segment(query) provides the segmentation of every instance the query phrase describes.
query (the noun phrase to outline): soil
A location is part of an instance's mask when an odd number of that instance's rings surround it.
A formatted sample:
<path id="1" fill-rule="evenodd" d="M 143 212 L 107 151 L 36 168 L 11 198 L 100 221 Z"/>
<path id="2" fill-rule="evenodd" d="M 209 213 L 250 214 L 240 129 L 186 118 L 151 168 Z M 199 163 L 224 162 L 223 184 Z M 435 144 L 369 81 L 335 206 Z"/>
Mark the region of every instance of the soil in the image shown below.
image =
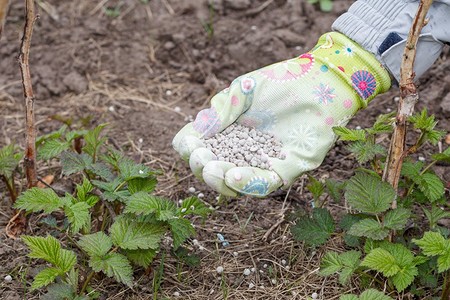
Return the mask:
<path id="1" fill-rule="evenodd" d="M 225 87 L 237 76 L 272 63 L 296 56 L 312 48 L 321 34 L 329 31 L 333 20 L 347 9 L 352 2 L 346 0 L 334 1 L 333 13 L 325 13 L 304 1 L 270 0 L 214 0 L 210 6 L 203 0 L 146 0 L 66 1 L 48 0 L 39 2 L 39 18 L 34 28 L 30 61 L 34 91 L 36 96 L 35 109 L 39 136 L 61 127 L 58 118 L 71 118 L 77 123 L 83 120 L 95 125 L 108 122 L 109 142 L 119 146 L 132 157 L 164 172 L 159 179 L 158 193 L 177 201 L 189 195 L 188 188 L 194 187 L 205 195 L 204 200 L 218 209 L 204 222 L 195 219 L 199 243 L 205 248 L 202 252 L 192 242 L 190 248 L 201 257 L 200 267 L 178 269 L 177 261 L 171 257 L 166 260 L 163 281 L 159 292 L 161 299 L 303 299 L 317 291 L 320 299 L 337 299 L 342 292 L 355 291 L 356 285 L 340 286 L 335 278 L 324 278 L 317 275 L 322 249 L 309 249 L 292 240 L 289 230 L 290 222 L 288 216 L 295 212 L 309 210 L 312 197 L 305 189 L 306 177 L 301 177 L 289 192 L 281 191 L 265 199 L 244 198 L 217 205 L 216 194 L 192 176 L 188 167 L 171 148 L 171 141 L 176 132 L 200 110 L 207 107 L 212 96 Z M 0 45 L 0 146 L 15 142 L 24 146 L 24 114 L 23 95 L 17 58 L 23 24 L 23 1 L 13 1 Z M 41 262 L 32 262 L 26 256 L 27 250 L 21 241 L 8 238 L 3 228 L 13 214 L 4 184 L 0 186 L 1 204 L 0 225 L 0 299 L 37 299 L 42 291 L 29 291 L 32 278 L 43 266 Z M 435 66 L 420 80 L 421 99 L 416 109 L 427 108 L 439 121 L 439 128 L 448 131 L 450 127 L 450 52 L 447 46 Z M 131 289 L 101 277 L 94 279 L 94 285 L 102 294 L 101 299 L 152 299 L 153 270 L 135 272 L 136 285 Z M 311 174 L 318 178 L 346 179 L 350 177 L 357 162 L 339 141 L 320 167 Z M 381 95 L 351 121 L 349 127 L 370 126 L 379 114 L 395 110 L 398 90 L 394 87 L 390 92 Z M 67 185 L 58 167 L 51 164 L 39 164 L 39 176 L 56 175 L 54 185 Z M 44 215 L 31 217 L 28 233 L 44 234 L 49 229 L 38 222 Z M 434 170 L 450 182 L 450 172 L 442 165 Z M 331 239 L 326 248 L 342 249 L 339 239 Z M 216 233 L 221 233 L 231 245 L 225 247 L 218 241 Z M 343 211 L 341 204 L 331 203 L 329 207 L 335 212 Z M 242 276 L 244 268 L 253 268 L 257 270 L 249 276 Z M 421 153 L 424 157 L 437 149 L 430 146 Z M 216 272 L 217 266 L 225 267 L 223 277 Z M 3 278 L 10 273 L 13 282 L 4 282 Z M 286 259 L 288 268 L 281 262 Z"/>

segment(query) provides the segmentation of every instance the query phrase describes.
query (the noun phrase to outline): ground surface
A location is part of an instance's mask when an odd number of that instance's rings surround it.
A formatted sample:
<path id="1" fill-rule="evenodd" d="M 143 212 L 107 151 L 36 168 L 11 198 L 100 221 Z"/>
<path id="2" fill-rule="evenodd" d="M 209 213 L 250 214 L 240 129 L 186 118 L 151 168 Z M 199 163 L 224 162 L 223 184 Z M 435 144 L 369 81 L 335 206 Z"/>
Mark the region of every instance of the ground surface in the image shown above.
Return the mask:
<path id="1" fill-rule="evenodd" d="M 93 124 L 109 122 L 108 135 L 134 158 L 165 172 L 160 178 L 158 193 L 176 200 L 184 198 L 191 185 L 205 194 L 205 201 L 215 206 L 215 194 L 191 175 L 186 164 L 181 161 L 171 147 L 172 136 L 199 110 L 206 107 L 211 96 L 227 86 L 232 79 L 246 72 L 302 53 L 313 47 L 320 34 L 328 31 L 333 20 L 348 8 L 352 1 L 335 1 L 334 11 L 326 15 L 303 1 L 217 0 L 209 9 L 204 0 L 139 0 L 71 1 L 40 1 L 40 18 L 35 27 L 31 52 L 31 70 L 36 97 L 36 115 L 39 134 L 48 133 L 61 125 L 50 117 L 57 115 L 78 119 L 90 117 Z M 291 238 L 287 221 L 273 228 L 265 241 L 264 236 L 272 226 L 296 209 L 309 210 L 311 197 L 304 189 L 305 178 L 298 180 L 288 195 L 284 191 L 266 199 L 250 199 L 234 200 L 217 207 L 217 211 L 204 223 L 197 221 L 198 239 L 204 250 L 191 246 L 203 261 L 197 269 L 184 268 L 179 274 L 175 259 L 168 260 L 160 293 L 171 300 L 178 291 L 181 299 L 259 299 L 302 299 L 316 291 L 321 299 L 337 299 L 341 293 L 353 290 L 355 286 L 341 287 L 334 278 L 322 278 L 317 275 L 321 252 L 305 249 Z M 4 35 L 0 43 L 0 147 L 13 141 L 23 146 L 24 110 L 19 70 L 16 60 L 23 23 L 23 1 L 13 1 Z M 12 213 L 4 186 L 0 185 L 1 205 L 0 226 L 0 299 L 37 299 L 40 292 L 29 292 L 29 283 L 41 266 L 37 264 L 27 268 L 26 247 L 18 240 L 8 239 L 2 230 Z M 446 59 L 450 53 L 447 47 L 438 62 L 424 77 L 420 87 L 422 98 L 417 108 L 426 107 L 439 118 L 441 129 L 450 129 L 450 59 Z M 107 279 L 98 279 L 94 284 L 102 293 L 102 299 L 150 299 L 152 274 L 135 273 L 138 284 L 132 291 Z M 320 168 L 312 173 L 317 177 L 349 178 L 356 163 L 339 142 Z M 390 93 L 380 96 L 350 122 L 350 126 L 370 126 L 377 115 L 396 108 L 395 97 L 398 90 L 394 89 Z M 55 174 L 55 185 L 60 181 L 60 170 L 50 165 L 39 165 L 40 175 Z M 29 230 L 44 234 L 45 229 L 36 225 L 41 215 L 31 222 Z M 231 243 L 225 249 L 217 240 L 218 231 Z M 342 247 L 337 240 L 332 240 L 326 248 L 338 249 Z M 257 268 L 248 278 L 242 275 L 244 268 Z M 223 278 L 216 274 L 216 267 L 221 265 L 226 269 Z M 13 276 L 13 283 L 2 282 L 7 273 Z M 119 16 L 111 16 L 114 7 L 119 7 Z M 329 204 L 333 210 L 339 211 L 339 204 Z M 442 167 L 436 172 L 446 173 Z M 180 106 L 180 113 L 173 109 Z"/>

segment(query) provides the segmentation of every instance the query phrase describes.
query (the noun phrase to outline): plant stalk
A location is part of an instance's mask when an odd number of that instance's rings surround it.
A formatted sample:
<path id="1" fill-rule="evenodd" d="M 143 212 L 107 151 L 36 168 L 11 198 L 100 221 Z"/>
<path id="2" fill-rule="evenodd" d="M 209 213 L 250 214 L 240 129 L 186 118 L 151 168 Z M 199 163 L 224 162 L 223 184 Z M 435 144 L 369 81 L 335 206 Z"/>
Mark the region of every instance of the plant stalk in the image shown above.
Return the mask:
<path id="1" fill-rule="evenodd" d="M 9 4 L 9 0 L 0 0 L 0 40 L 2 35 L 2 34 L 5 23 L 8 10 Z"/>
<path id="2" fill-rule="evenodd" d="M 400 72 L 401 76 L 400 83 L 400 99 L 396 117 L 395 127 L 389 150 L 388 161 L 385 168 L 383 176 L 383 180 L 391 184 L 397 192 L 403 160 L 406 155 L 405 147 L 407 128 L 407 118 L 413 114 L 415 104 L 419 98 L 414 81 L 415 74 L 413 69 L 416 53 L 416 48 L 419 36 L 422 29 L 426 25 L 425 18 L 427 13 L 433 1 L 434 0 L 421 0 L 409 33 L 404 51 Z M 391 206 L 394 210 L 397 206 L 397 201 L 395 198 Z"/>
<path id="3" fill-rule="evenodd" d="M 29 57 L 32 33 L 34 24 L 37 18 L 35 11 L 35 5 L 34 0 L 26 0 L 25 4 L 26 14 L 26 18 L 19 56 L 18 57 L 22 80 L 25 101 L 26 113 L 26 146 L 24 162 L 27 181 L 27 187 L 31 188 L 36 186 L 38 181 L 36 167 L 36 131 L 35 127 L 34 104 L 35 99 L 33 93 L 32 84 L 29 66 Z"/>
<path id="4" fill-rule="evenodd" d="M 441 298 L 441 300 L 450 300 L 450 270 L 446 272 L 444 280 L 443 290 Z"/>

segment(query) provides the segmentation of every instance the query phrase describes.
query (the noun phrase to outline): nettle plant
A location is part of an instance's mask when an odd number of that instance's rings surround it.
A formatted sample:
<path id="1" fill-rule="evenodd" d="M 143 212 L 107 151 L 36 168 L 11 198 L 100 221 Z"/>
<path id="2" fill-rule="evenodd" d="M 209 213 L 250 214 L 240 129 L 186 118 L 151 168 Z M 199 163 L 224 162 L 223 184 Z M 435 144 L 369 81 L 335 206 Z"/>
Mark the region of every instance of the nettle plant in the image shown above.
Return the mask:
<path id="1" fill-rule="evenodd" d="M 47 159 L 60 157 L 63 175 L 71 176 L 74 182 L 78 181 L 73 193 L 58 194 L 51 188 L 33 188 L 26 191 L 19 196 L 14 206 L 27 212 L 43 212 L 50 215 L 43 221 L 54 229 L 53 234 L 45 237 L 35 236 L 21 236 L 30 250 L 29 257 L 43 260 L 51 265 L 36 275 L 32 284 L 32 290 L 48 286 L 48 292 L 44 299 L 91 299 L 99 295 L 88 285 L 95 274 L 100 272 L 130 287 L 133 283 L 133 266 L 148 268 L 156 256 L 161 252 L 161 266 L 155 274 L 154 287 L 157 296 L 165 254 L 168 247 L 162 248 L 161 243 L 165 239 L 172 242 L 171 250 L 177 258 L 189 258 L 187 251 L 182 245 L 186 239 L 195 234 L 194 228 L 187 216 L 192 215 L 206 217 L 210 210 L 197 197 L 190 197 L 181 201 L 179 205 L 172 201 L 152 194 L 157 184 L 156 172 L 126 157 L 119 151 L 106 147 L 106 138 L 101 133 L 106 125 L 101 125 L 92 130 L 76 131 L 67 131 L 67 126 L 38 140 L 39 157 Z M 56 212 L 64 215 L 63 225 L 58 225 L 57 219 L 51 215 Z M 77 150 L 74 145 L 79 144 L 73 142 L 76 138 L 84 140 L 84 146 Z M 63 249 L 62 242 L 67 243 L 69 249 Z"/>
<path id="2" fill-rule="evenodd" d="M 449 205 L 443 182 L 430 168 L 438 162 L 450 163 L 450 147 L 442 152 L 431 156 L 431 162 L 426 165 L 422 159 L 416 162 L 408 158 L 403 164 L 398 196 L 392 186 L 381 180 L 387 150 L 378 142 L 381 135 L 391 133 L 394 121 L 393 114 L 380 115 L 371 128 L 355 130 L 336 126 L 334 130 L 341 140 L 349 142 L 348 148 L 355 156 L 362 167 L 356 170 L 355 175 L 345 182 L 327 179 L 324 183 L 311 177 L 308 189 L 313 193 L 315 206 L 311 216 L 301 217 L 292 228 L 293 237 L 311 246 L 324 245 L 331 236 L 341 236 L 349 251 L 341 253 L 330 251 L 323 256 L 319 273 L 324 276 L 338 275 L 341 285 L 347 285 L 352 277 L 357 277 L 363 288 L 372 288 L 358 297 L 354 295 L 344 295 L 339 299 L 392 299 L 373 288 L 384 290 L 390 295 L 414 295 L 422 299 L 426 297 L 438 297 L 447 300 L 450 294 L 450 249 L 449 228 L 439 225 L 442 219 L 450 218 Z M 409 148 L 408 153 L 414 153 L 427 142 L 436 145 L 445 133 L 434 129 L 437 123 L 433 115 L 429 116 L 425 110 L 412 116 L 409 120 L 418 135 L 416 142 Z M 342 196 L 352 211 L 342 216 L 338 225 L 328 210 L 322 207 L 329 198 L 342 203 Z M 392 208 L 393 200 L 398 204 Z"/>

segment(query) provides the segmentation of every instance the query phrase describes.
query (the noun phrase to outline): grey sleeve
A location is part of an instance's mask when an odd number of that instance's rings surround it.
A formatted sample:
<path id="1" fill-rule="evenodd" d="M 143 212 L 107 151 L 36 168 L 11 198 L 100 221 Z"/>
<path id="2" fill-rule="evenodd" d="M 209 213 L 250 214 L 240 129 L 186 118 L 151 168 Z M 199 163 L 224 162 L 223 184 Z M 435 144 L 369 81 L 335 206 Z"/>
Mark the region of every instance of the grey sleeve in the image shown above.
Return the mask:
<path id="1" fill-rule="evenodd" d="M 417 11 L 419 0 L 359 0 L 354 3 L 347 12 L 340 16 L 334 23 L 332 28 L 346 35 L 357 42 L 363 47 L 374 54 L 377 58 L 391 73 L 399 82 L 400 76 L 400 67 L 404 48 L 411 25 Z M 439 56 L 445 43 L 450 43 L 450 0 L 435 0 L 427 15 L 429 22 L 423 29 L 418 44 L 415 64 L 416 80 L 429 69 Z"/>

